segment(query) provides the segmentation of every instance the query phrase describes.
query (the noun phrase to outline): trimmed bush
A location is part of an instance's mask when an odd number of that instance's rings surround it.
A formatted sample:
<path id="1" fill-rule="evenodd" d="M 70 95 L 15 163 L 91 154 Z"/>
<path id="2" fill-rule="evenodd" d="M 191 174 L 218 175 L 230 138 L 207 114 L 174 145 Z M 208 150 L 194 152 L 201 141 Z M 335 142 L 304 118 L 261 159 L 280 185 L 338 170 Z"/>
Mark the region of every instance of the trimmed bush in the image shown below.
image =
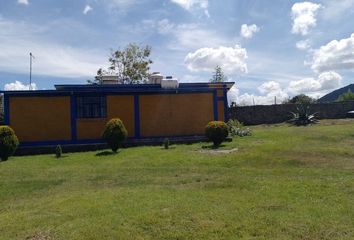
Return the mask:
<path id="1" fill-rule="evenodd" d="M 169 149 L 170 142 L 168 138 L 165 138 L 164 141 L 164 147 L 165 149 Z"/>
<path id="2" fill-rule="evenodd" d="M 19 144 L 19 141 L 13 129 L 8 126 L 0 126 L 0 157 L 2 161 L 4 161 L 8 160 L 9 157 L 13 155 Z"/>
<path id="3" fill-rule="evenodd" d="M 61 145 L 57 145 L 55 150 L 55 154 L 56 158 L 60 158 L 62 155 L 62 149 Z"/>
<path id="4" fill-rule="evenodd" d="M 221 121 L 210 121 L 205 128 L 205 133 L 208 140 L 213 142 L 214 146 L 217 147 L 227 138 L 228 134 L 228 127 L 226 123 Z"/>
<path id="5" fill-rule="evenodd" d="M 117 152 L 118 149 L 121 145 L 123 141 L 127 138 L 128 134 L 128 133 L 122 121 L 118 118 L 112 118 L 106 125 L 104 130 L 102 134 L 102 138 L 106 141 L 108 145 L 112 150 L 113 152 Z"/>

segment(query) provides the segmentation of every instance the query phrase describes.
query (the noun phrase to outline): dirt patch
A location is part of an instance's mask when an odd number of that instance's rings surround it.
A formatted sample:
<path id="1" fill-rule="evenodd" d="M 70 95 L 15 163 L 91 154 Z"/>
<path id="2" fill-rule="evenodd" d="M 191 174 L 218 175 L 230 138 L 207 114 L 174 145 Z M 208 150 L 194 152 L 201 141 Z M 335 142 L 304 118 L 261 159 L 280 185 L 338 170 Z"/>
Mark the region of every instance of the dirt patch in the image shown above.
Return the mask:
<path id="1" fill-rule="evenodd" d="M 53 239 L 48 232 L 36 232 L 34 235 L 26 237 L 26 240 L 51 240 Z"/>
<path id="2" fill-rule="evenodd" d="M 216 154 L 228 154 L 238 151 L 238 148 L 234 148 L 232 149 L 205 149 L 199 150 L 197 151 L 201 153 Z"/>

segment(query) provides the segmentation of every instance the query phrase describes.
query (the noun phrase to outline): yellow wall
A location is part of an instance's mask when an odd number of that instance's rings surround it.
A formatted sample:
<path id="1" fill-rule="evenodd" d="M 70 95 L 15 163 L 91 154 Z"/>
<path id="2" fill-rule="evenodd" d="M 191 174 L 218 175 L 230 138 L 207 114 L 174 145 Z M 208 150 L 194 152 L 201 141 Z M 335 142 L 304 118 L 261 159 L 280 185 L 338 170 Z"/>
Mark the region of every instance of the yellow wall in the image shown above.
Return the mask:
<path id="1" fill-rule="evenodd" d="M 197 94 L 172 94 L 150 95 L 140 95 L 140 112 L 141 136 L 167 136 L 204 134 L 205 125 L 209 122 L 213 120 L 213 93 L 199 93 Z"/>
<path id="2" fill-rule="evenodd" d="M 134 127 L 134 96 L 108 96 L 107 99 L 107 115 L 109 119 L 117 117 L 121 119 L 123 122 L 128 132 L 128 136 L 132 138 L 135 134 Z"/>
<path id="3" fill-rule="evenodd" d="M 218 121 L 225 121 L 224 116 L 224 101 L 218 101 Z"/>
<path id="4" fill-rule="evenodd" d="M 107 96 L 107 118 L 93 119 L 77 119 L 77 138 L 80 140 L 84 140 L 101 139 L 101 135 L 106 123 L 112 118 L 116 118 L 116 117 L 120 118 L 123 122 L 128 132 L 129 137 L 134 137 L 134 96 L 117 96 L 111 95 L 113 96 Z"/>
<path id="5" fill-rule="evenodd" d="M 52 97 L 45 96 L 41 97 L 9 97 L 10 111 L 10 125 L 15 131 L 20 141 L 24 142 L 31 141 L 44 141 L 67 140 L 71 140 L 70 98 L 69 96 L 57 97 Z"/>
<path id="6" fill-rule="evenodd" d="M 90 119 L 77 119 L 77 139 L 80 140 L 88 140 L 101 139 L 101 135 L 107 121 L 107 119 L 105 118 L 94 118 Z"/>

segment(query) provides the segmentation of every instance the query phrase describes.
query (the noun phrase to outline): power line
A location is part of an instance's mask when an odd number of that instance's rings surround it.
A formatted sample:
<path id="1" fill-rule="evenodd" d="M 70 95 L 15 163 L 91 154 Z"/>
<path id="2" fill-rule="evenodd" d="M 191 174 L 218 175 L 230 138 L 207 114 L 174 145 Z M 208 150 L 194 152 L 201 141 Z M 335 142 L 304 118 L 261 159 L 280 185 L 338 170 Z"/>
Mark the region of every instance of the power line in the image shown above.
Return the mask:
<path id="1" fill-rule="evenodd" d="M 30 52 L 29 56 L 30 54 L 30 77 L 29 90 L 32 90 L 32 59 L 34 59 L 35 58 L 33 54 Z"/>

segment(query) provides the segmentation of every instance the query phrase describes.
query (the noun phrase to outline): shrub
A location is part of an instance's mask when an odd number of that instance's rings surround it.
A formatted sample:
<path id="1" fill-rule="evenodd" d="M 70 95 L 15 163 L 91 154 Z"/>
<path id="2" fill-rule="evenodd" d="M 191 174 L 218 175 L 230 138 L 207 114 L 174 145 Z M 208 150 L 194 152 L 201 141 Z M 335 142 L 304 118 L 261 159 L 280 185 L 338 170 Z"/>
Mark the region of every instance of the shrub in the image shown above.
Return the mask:
<path id="1" fill-rule="evenodd" d="M 229 119 L 227 123 L 229 134 L 232 137 L 239 136 L 241 137 L 246 136 L 250 136 L 252 133 L 250 129 L 249 128 L 245 128 L 242 123 L 241 123 L 237 120 Z"/>
<path id="2" fill-rule="evenodd" d="M 62 149 L 61 145 L 57 145 L 55 149 L 55 154 L 56 158 L 60 158 L 62 155 Z"/>
<path id="3" fill-rule="evenodd" d="M 217 147 L 225 140 L 228 135 L 228 127 L 225 122 L 219 121 L 210 121 L 205 128 L 205 133 L 208 140 L 213 142 L 214 146 Z"/>
<path id="4" fill-rule="evenodd" d="M 19 141 L 13 129 L 8 126 L 0 126 L 0 157 L 2 161 L 6 161 L 15 151 L 17 148 L 19 144 Z"/>
<path id="5" fill-rule="evenodd" d="M 168 138 L 165 138 L 164 141 L 164 147 L 165 149 L 169 149 L 170 142 Z"/>
<path id="6" fill-rule="evenodd" d="M 300 105 L 296 107 L 296 112 L 291 112 L 292 116 L 292 120 L 291 118 L 288 122 L 295 125 L 300 126 L 305 126 L 310 124 L 314 124 L 318 122 L 317 118 L 316 120 L 316 114 L 318 113 L 310 113 L 310 107 L 307 105 Z"/>
<path id="7" fill-rule="evenodd" d="M 104 130 L 102 134 L 102 138 L 106 141 L 109 147 L 111 148 L 113 152 L 117 152 L 118 149 L 122 143 L 127 137 L 128 133 L 122 121 L 118 118 L 112 118 L 106 125 Z"/>

